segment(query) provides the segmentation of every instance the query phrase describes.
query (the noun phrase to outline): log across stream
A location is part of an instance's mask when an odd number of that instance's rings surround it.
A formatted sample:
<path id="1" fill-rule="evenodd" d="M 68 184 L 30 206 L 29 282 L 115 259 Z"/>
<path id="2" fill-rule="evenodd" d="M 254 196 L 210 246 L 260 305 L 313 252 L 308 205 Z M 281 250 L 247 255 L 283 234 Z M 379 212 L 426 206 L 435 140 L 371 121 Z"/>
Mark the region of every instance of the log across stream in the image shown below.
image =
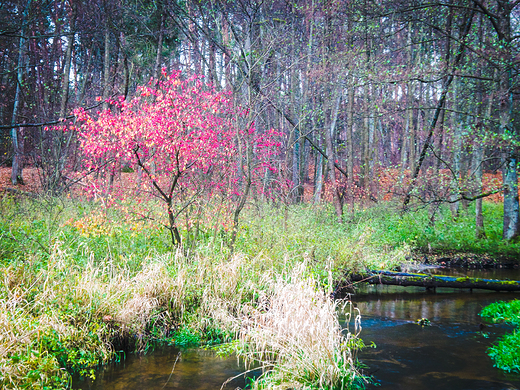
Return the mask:
<path id="1" fill-rule="evenodd" d="M 363 282 L 371 284 L 379 284 L 405 286 L 413 286 L 431 288 L 443 287 L 456 288 L 483 289 L 497 291 L 520 291 L 520 281 L 512 280 L 505 280 L 487 279 L 464 276 L 465 277 L 457 277 L 442 275 L 437 275 L 418 273 L 395 272 L 385 271 L 368 271 L 364 272 L 354 273 L 350 275 L 351 282 Z"/>

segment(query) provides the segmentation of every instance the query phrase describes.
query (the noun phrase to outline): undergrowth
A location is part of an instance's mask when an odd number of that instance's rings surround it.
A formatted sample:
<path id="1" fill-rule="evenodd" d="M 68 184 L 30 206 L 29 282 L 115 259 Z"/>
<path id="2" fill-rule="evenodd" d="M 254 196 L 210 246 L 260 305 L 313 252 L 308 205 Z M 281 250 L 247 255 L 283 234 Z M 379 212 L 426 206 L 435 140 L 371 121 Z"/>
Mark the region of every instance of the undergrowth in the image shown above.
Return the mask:
<path id="1" fill-rule="evenodd" d="M 516 299 L 508 302 L 500 301 L 484 307 L 480 314 L 484 318 L 493 322 L 503 322 L 513 325 L 517 328 L 512 332 L 501 337 L 496 344 L 490 347 L 487 352 L 494 362 L 494 366 L 508 372 L 520 372 L 520 333 L 518 328 L 520 327 L 520 300 Z"/>
<path id="2" fill-rule="evenodd" d="M 341 332 L 335 316 L 337 303 L 328 297 L 349 271 L 359 269 L 396 269 L 409 258 L 411 250 L 427 242 L 437 247 L 454 247 L 450 241 L 470 233 L 469 215 L 464 229 L 446 217 L 443 225 L 439 217 L 432 233 L 424 230 L 427 212 L 401 215 L 388 205 L 348 215 L 344 224 L 337 224 L 329 206 L 250 205 L 243 213 L 234 251 L 229 248 L 229 230 L 225 227 L 197 225 L 182 248 L 172 248 L 167 231 L 152 219 L 133 216 L 119 208 L 104 208 L 101 203 L 55 198 L 18 199 L 5 196 L 0 202 L 0 327 L 5 330 L 0 335 L 0 383 L 3 388 L 70 388 L 71 373 L 95 377 L 95 367 L 122 356 L 129 351 L 144 352 L 161 344 L 174 344 L 182 347 L 219 344 L 236 340 L 239 354 L 262 363 L 268 369 L 255 385 L 259 388 L 350 388 L 363 385 L 365 379 L 356 372 L 355 351 L 362 346 L 356 332 Z M 311 316 L 292 310 L 291 302 L 316 312 L 316 322 L 308 321 Z M 488 238 L 492 240 L 492 224 L 490 220 Z M 460 238 L 469 247 L 471 239 Z M 491 207 L 485 213 L 497 211 Z M 436 235 L 446 238 L 434 240 Z"/>
<path id="3" fill-rule="evenodd" d="M 502 204 L 483 202 L 484 229 L 486 234 L 486 239 L 475 238 L 475 209 L 474 204 L 470 204 L 467 208 L 461 207 L 458 218 L 453 218 L 448 207 L 442 207 L 437 210 L 432 221 L 431 210 L 426 208 L 411 212 L 402 213 L 401 204 L 395 204 L 389 203 L 355 214 L 353 218 L 358 220 L 360 224 L 372 226 L 373 235 L 378 241 L 380 245 L 392 248 L 407 243 L 412 249 L 426 253 L 466 253 L 483 254 L 493 257 L 506 257 L 517 258 L 520 254 L 520 241 L 509 242 L 502 239 L 503 209 Z"/>

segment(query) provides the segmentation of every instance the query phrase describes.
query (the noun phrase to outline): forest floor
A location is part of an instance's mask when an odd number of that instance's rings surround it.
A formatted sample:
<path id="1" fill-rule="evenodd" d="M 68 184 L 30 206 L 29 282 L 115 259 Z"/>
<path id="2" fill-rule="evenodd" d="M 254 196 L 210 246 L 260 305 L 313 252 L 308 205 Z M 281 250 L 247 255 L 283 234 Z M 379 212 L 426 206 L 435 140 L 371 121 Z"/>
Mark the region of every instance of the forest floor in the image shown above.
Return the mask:
<path id="1" fill-rule="evenodd" d="M 23 174 L 24 184 L 12 185 L 11 180 L 11 167 L 0 167 L 0 192 L 8 188 L 15 188 L 21 191 L 37 193 L 41 190 L 41 175 L 37 168 L 32 167 L 28 167 L 23 170 Z M 399 196 L 398 185 L 399 169 L 388 168 L 383 170 L 378 174 L 379 178 L 378 183 L 373 188 L 378 194 L 377 198 L 384 201 L 394 200 Z M 499 187 L 502 183 L 502 175 L 498 172 L 485 172 L 483 178 L 483 192 L 489 191 L 493 188 Z M 313 195 L 313 186 L 306 183 L 304 197 L 305 201 L 311 202 Z M 488 202 L 500 203 L 503 199 L 501 192 L 485 197 Z M 135 173 L 122 173 L 119 178 L 124 182 L 136 175 Z M 327 189 L 330 186 L 326 186 L 323 197 L 326 201 L 331 200 L 331 195 Z M 312 177 L 312 168 L 308 175 Z M 358 194 L 360 198 L 363 195 Z M 446 172 L 441 173 L 446 174 Z"/>
<path id="2" fill-rule="evenodd" d="M 0 167 L 0 191 L 4 191 L 6 188 L 15 188 L 21 191 L 30 192 L 37 192 L 40 190 L 41 186 L 40 176 L 37 169 L 32 167 L 26 168 L 23 171 L 24 185 L 20 184 L 14 186 L 11 182 L 11 168 L 7 167 Z"/>
<path id="3" fill-rule="evenodd" d="M 438 232 L 439 240 L 433 239 L 431 234 L 426 234 L 410 242 L 411 252 L 411 258 L 417 262 L 447 266 L 476 268 L 487 267 L 519 267 L 520 261 L 520 253 L 506 246 L 502 250 L 494 247 L 491 241 L 500 239 L 496 231 L 492 231 L 487 240 L 482 241 L 486 244 L 480 245 L 474 250 L 474 244 L 468 244 L 469 238 L 456 234 L 456 238 L 449 243 L 444 243 L 445 237 L 443 232 Z M 380 172 L 379 176 L 380 180 L 374 190 L 378 192 L 379 205 L 372 201 L 358 201 L 355 208 L 360 212 L 386 204 L 397 213 L 396 201 L 399 193 L 397 181 L 399 174 L 398 169 L 385 169 Z M 23 172 L 24 184 L 12 185 L 10 177 L 11 173 L 11 167 L 0 167 L 0 194 L 9 189 L 33 194 L 41 192 L 41 176 L 37 168 L 31 167 L 25 168 Z M 502 182 L 501 174 L 496 172 L 485 172 L 483 180 L 483 192 L 501 186 Z M 120 181 L 122 187 L 132 186 L 135 181 L 136 173 L 121 173 L 115 181 Z M 485 203 L 494 204 L 499 207 L 503 200 L 502 193 L 497 193 L 485 198 Z M 312 184 L 305 184 L 304 198 L 307 203 L 312 204 L 313 188 Z M 324 202 L 332 201 L 331 189 L 325 182 L 323 197 Z M 458 222 L 462 230 L 471 230 L 471 226 L 464 226 L 471 223 L 471 218 L 466 218 L 466 220 Z M 486 227 L 492 224 L 498 225 L 495 220 L 490 223 L 489 219 L 496 219 L 501 217 L 495 214 L 487 216 Z M 441 217 L 440 222 L 441 226 L 451 223 L 458 225 L 455 221 L 447 221 Z M 408 242 L 408 237 L 394 237 L 395 242 L 401 240 Z M 417 232 L 410 230 L 407 234 L 417 237 Z M 347 206 L 345 206 L 346 220 L 348 217 Z M 396 244 L 391 242 L 390 247 Z M 395 230 L 391 225 L 390 230 Z"/>

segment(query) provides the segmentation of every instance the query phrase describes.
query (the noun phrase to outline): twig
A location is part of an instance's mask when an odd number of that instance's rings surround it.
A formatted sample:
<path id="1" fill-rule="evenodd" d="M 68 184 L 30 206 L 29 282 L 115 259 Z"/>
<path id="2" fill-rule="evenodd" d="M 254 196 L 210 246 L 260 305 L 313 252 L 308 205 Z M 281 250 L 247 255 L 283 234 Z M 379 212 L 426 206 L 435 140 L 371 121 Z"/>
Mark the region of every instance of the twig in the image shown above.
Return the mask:
<path id="1" fill-rule="evenodd" d="M 177 362 L 181 356 L 181 352 L 178 352 L 176 359 L 173 366 L 170 374 L 166 382 L 162 388 L 163 389 L 164 389 L 170 380 L 172 376 Z"/>

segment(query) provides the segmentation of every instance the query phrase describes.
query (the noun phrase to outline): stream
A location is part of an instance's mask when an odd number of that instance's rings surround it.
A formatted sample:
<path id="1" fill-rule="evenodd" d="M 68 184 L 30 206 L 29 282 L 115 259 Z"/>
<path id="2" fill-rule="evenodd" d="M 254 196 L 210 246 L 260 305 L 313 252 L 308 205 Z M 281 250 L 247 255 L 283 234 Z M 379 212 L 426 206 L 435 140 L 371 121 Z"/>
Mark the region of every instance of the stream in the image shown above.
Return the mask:
<path id="1" fill-rule="evenodd" d="M 478 315 L 483 306 L 499 300 L 510 300 L 518 297 L 519 293 L 501 293 L 478 290 L 474 291 L 438 288 L 435 293 L 418 287 L 380 286 L 365 286 L 358 289 L 351 299 L 362 315 L 362 327 L 361 336 L 367 345 L 374 343 L 377 348 L 366 348 L 358 353 L 358 359 L 367 366 L 363 372 L 373 376 L 374 384 L 367 385 L 367 389 L 445 390 L 520 389 L 520 374 L 509 374 L 495 368 L 490 358 L 486 354 L 486 349 L 500 336 L 513 329 L 509 325 L 484 323 Z M 73 388 L 86 390 L 159 389 L 209 390 L 219 389 L 229 377 L 240 376 L 227 383 L 224 389 L 244 388 L 246 381 L 241 373 L 246 369 L 233 358 L 219 358 L 210 350 L 192 349 L 180 351 L 172 347 L 153 352 L 143 356 L 128 355 L 122 363 L 113 363 L 98 370 L 95 381 L 76 378 L 73 382 Z M 431 271 L 438 273 L 487 278 L 520 279 L 520 271 L 516 270 L 458 270 Z M 421 318 L 428 318 L 431 326 L 421 326 L 415 322 Z M 345 325 L 346 317 L 340 317 L 340 321 Z"/>

